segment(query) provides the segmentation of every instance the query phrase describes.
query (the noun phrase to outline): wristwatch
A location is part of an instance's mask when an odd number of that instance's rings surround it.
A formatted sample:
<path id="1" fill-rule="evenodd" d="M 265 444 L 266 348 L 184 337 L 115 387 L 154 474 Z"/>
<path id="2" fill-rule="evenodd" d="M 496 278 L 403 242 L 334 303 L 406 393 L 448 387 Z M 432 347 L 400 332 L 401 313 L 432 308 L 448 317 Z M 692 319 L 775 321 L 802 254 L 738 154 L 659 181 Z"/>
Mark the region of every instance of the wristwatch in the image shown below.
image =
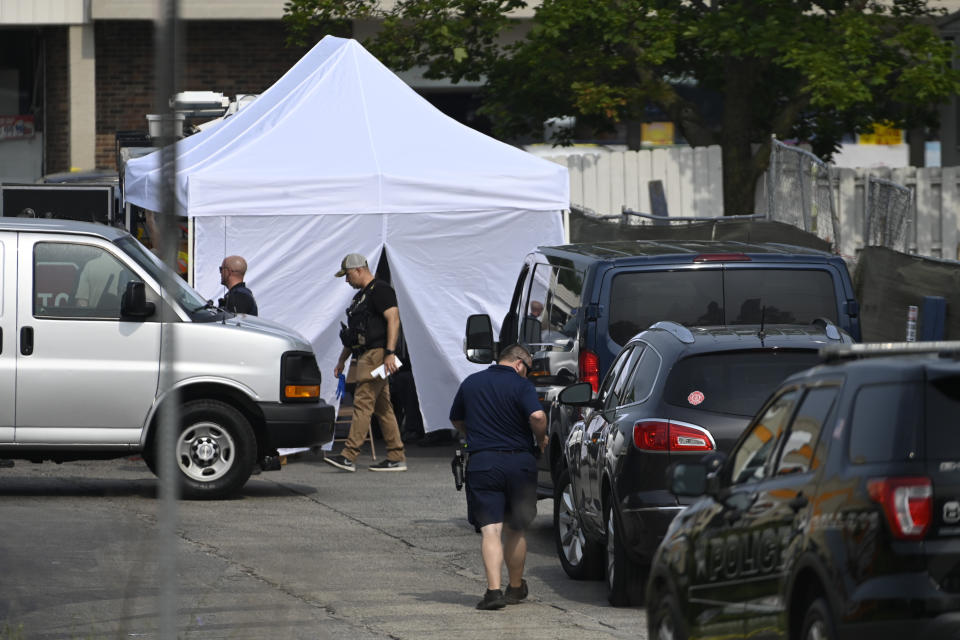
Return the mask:
<path id="1" fill-rule="evenodd" d="M 388 355 L 395 355 L 395 351 L 390 349 L 385 349 L 385 353 Z"/>

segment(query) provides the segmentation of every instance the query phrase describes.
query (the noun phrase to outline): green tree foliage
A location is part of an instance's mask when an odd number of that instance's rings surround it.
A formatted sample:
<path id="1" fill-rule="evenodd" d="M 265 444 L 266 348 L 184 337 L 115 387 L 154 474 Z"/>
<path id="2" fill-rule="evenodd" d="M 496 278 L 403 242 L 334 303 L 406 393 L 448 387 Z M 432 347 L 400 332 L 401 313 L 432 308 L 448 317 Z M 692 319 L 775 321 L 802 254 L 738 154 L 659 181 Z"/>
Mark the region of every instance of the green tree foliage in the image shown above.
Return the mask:
<path id="1" fill-rule="evenodd" d="M 873 122 L 888 121 L 905 128 L 935 124 L 937 104 L 960 90 L 960 74 L 951 69 L 952 45 L 940 39 L 932 24 L 938 13 L 927 0 L 613 0 L 543 0 L 527 30 L 509 13 L 527 6 L 522 0 L 398 0 L 388 11 L 376 0 L 289 0 L 285 16 L 292 42 L 303 42 L 355 20 L 379 19 L 383 27 L 363 44 L 396 71 L 421 66 L 427 77 L 460 80 L 486 79 L 483 109 L 500 137 L 541 136 L 544 121 L 554 116 L 577 116 L 577 131 L 560 131 L 555 142 L 565 143 L 574 135 L 590 135 L 626 125 L 629 141 L 637 143 L 631 131 L 655 109 L 666 116 L 692 146 L 719 144 L 722 148 L 726 213 L 752 212 L 754 187 L 768 160 L 770 136 L 810 141 L 816 154 L 829 159 L 845 133 L 862 131 Z"/>

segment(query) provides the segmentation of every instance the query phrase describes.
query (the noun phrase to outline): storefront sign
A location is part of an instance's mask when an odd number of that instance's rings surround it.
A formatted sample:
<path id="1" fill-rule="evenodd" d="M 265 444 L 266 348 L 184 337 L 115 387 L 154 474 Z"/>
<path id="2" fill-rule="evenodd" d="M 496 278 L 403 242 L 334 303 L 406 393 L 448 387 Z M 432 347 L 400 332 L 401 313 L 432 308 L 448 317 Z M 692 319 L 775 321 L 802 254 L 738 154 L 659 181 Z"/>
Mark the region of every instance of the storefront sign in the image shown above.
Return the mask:
<path id="1" fill-rule="evenodd" d="M 35 131 L 34 124 L 34 117 L 30 115 L 20 115 L 6 116 L 0 115 L 0 141 L 7 140 L 28 138 L 33 137 Z"/>
<path id="2" fill-rule="evenodd" d="M 895 145 L 903 143 L 903 135 L 902 130 L 882 123 L 873 123 L 871 133 L 859 134 L 859 144 L 886 145 Z"/>
<path id="3" fill-rule="evenodd" d="M 651 122 L 642 124 L 641 133 L 641 138 L 642 144 L 657 145 L 657 146 L 670 145 L 674 144 L 674 124 L 671 122 Z"/>

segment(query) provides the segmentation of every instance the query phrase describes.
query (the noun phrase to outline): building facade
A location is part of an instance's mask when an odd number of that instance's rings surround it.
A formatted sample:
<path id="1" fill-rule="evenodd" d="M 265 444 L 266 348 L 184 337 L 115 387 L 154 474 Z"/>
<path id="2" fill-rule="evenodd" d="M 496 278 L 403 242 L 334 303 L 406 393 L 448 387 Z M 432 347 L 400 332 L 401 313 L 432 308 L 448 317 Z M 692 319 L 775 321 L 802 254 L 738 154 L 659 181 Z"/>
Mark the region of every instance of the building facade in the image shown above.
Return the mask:
<path id="1" fill-rule="evenodd" d="M 116 133 L 147 130 L 146 115 L 155 111 L 154 35 L 160 0 L 0 0 L 0 182 L 32 181 L 51 173 L 116 168 Z M 305 49 L 285 46 L 286 33 L 281 22 L 285 0 L 179 0 L 178 9 L 183 39 L 180 91 L 214 91 L 229 96 L 261 93 L 274 83 L 305 53 Z M 474 85 L 453 86 L 424 80 L 416 74 L 402 74 L 405 80 L 443 110 L 456 117 L 472 109 Z M 373 31 L 374 24 L 357 24 L 354 29 L 359 40 Z"/>

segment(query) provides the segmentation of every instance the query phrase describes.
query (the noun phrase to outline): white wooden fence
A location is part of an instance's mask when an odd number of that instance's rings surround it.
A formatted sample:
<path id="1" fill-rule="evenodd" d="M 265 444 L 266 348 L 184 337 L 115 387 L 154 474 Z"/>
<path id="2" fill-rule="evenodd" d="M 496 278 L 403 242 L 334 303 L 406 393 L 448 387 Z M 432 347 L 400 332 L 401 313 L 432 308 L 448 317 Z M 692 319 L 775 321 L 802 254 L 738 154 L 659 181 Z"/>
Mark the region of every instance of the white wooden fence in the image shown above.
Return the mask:
<path id="1" fill-rule="evenodd" d="M 571 204 L 600 215 L 618 215 L 624 207 L 643 213 L 651 213 L 648 183 L 659 179 L 663 184 L 669 215 L 673 217 L 713 217 L 723 215 L 722 165 L 720 147 L 692 147 L 548 157 L 552 161 L 567 166 L 570 173 Z M 834 189 L 840 224 L 840 253 L 853 258 L 863 246 L 866 225 L 865 210 L 865 184 L 869 175 L 898 183 L 913 189 L 914 205 L 908 224 L 908 250 L 919 255 L 955 260 L 959 259 L 960 221 L 960 167 L 900 168 L 868 168 L 851 169 L 834 167 Z M 765 179 L 758 184 L 755 212 L 738 213 L 766 213 Z"/>

